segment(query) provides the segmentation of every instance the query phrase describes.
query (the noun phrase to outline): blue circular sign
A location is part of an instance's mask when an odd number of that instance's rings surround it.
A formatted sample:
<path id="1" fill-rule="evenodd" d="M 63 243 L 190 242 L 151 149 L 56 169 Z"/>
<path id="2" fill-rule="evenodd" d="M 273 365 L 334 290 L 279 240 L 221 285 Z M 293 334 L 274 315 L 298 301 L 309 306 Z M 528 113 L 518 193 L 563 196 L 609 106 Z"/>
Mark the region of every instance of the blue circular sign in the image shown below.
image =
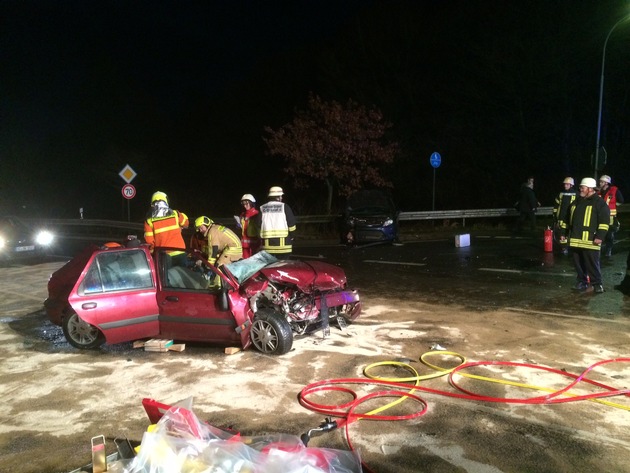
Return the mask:
<path id="1" fill-rule="evenodd" d="M 441 164 L 441 155 L 437 152 L 433 152 L 430 157 L 430 163 L 433 168 L 438 168 Z"/>

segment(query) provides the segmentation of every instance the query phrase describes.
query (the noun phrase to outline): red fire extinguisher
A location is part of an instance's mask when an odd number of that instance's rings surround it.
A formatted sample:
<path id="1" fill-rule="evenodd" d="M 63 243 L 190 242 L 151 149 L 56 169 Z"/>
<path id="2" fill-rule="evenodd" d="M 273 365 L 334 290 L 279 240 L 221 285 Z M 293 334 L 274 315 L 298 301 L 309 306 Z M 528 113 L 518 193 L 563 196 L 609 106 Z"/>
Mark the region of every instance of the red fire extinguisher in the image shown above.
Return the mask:
<path id="1" fill-rule="evenodd" d="M 553 250 L 553 233 L 552 229 L 548 226 L 544 231 L 544 251 L 547 252 L 552 252 Z"/>

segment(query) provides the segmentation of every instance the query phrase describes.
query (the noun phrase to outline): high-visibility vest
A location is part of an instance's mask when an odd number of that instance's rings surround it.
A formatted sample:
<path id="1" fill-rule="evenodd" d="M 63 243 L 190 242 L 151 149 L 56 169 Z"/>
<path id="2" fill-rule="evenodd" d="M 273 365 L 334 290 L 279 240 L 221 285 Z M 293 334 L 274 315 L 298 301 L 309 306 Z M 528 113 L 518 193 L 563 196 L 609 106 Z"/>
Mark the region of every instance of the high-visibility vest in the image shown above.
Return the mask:
<path id="1" fill-rule="evenodd" d="M 150 245 L 152 252 L 154 247 L 171 247 L 185 249 L 186 246 L 182 236 L 182 228 L 188 227 L 188 217 L 183 213 L 174 209 L 170 215 L 162 217 L 151 217 L 146 220 L 144 226 L 145 231 L 144 234 L 145 241 Z"/>

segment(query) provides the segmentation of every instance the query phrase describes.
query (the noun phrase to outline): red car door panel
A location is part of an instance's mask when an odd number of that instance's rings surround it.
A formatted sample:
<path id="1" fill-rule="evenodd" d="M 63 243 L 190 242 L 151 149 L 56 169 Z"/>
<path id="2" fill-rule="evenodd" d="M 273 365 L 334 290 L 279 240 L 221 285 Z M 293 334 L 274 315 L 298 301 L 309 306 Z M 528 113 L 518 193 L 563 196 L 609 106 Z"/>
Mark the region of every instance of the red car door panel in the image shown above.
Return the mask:
<path id="1" fill-rule="evenodd" d="M 157 295 L 160 317 L 160 337 L 177 340 L 201 341 L 226 344 L 231 343 L 240 343 L 240 338 L 236 331 L 236 323 L 230 310 L 221 310 L 219 302 L 220 293 L 218 276 L 213 273 L 204 276 L 199 270 L 187 267 L 170 265 L 164 255 L 159 255 L 160 261 L 160 289 Z M 216 282 L 213 286 L 208 282 L 212 279 Z"/>
<path id="2" fill-rule="evenodd" d="M 71 293 L 68 299 L 71 305 L 81 319 L 99 328 L 105 336 L 107 343 L 112 344 L 143 338 L 157 336 L 159 332 L 159 311 L 156 298 L 157 290 L 155 272 L 149 251 L 143 248 L 132 249 L 123 248 L 98 251 L 92 255 Z"/>

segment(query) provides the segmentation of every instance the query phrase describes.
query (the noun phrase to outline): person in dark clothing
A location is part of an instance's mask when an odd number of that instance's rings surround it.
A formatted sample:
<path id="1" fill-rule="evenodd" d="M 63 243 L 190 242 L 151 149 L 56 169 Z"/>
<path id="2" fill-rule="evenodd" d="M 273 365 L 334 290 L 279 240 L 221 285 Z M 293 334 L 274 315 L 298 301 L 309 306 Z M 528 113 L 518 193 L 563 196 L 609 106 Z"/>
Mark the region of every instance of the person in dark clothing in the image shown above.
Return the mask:
<path id="1" fill-rule="evenodd" d="M 615 289 L 621 292 L 626 296 L 630 296 L 630 251 L 627 256 L 625 276 L 623 280 L 622 280 L 620 284 L 615 286 Z"/>
<path id="2" fill-rule="evenodd" d="M 517 205 L 517 210 L 519 211 L 519 215 L 516 228 L 517 232 L 521 232 L 525 221 L 529 221 L 529 227 L 532 232 L 535 230 L 536 222 L 536 215 L 537 209 L 540 205 L 533 190 L 534 184 L 534 177 L 529 177 L 526 183 L 522 184 L 520 191 L 519 199 Z"/>
<path id="3" fill-rule="evenodd" d="M 601 247 L 609 227 L 610 209 L 604 200 L 597 194 L 596 181 L 592 178 L 583 178 L 579 187 L 579 196 L 570 207 L 569 213 L 570 217 L 567 232 L 562 238 L 568 238 L 577 275 L 577 283 L 574 289 L 580 292 L 585 292 L 592 288 L 598 294 L 604 292 L 600 263 L 600 257 Z"/>
<path id="4" fill-rule="evenodd" d="M 568 240 L 562 240 L 561 237 L 566 231 L 567 225 L 569 218 L 569 211 L 571 204 L 575 201 L 577 194 L 574 184 L 574 179 L 571 177 L 566 177 L 563 182 L 563 191 L 560 192 L 555 199 L 553 208 L 554 226 L 554 232 L 558 241 L 560 241 L 561 254 L 568 255 Z"/>

